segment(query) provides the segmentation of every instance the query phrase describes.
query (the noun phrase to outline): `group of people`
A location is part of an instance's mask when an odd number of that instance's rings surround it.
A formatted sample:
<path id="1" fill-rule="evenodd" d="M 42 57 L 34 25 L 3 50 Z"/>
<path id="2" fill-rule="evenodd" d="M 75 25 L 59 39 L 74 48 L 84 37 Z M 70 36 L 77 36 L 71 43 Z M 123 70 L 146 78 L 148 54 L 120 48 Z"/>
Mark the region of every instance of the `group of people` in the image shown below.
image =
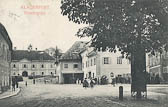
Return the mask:
<path id="1" fill-rule="evenodd" d="M 96 82 L 92 79 L 87 79 L 86 77 L 83 81 L 83 87 L 85 88 L 89 87 L 93 88 L 95 83 Z"/>

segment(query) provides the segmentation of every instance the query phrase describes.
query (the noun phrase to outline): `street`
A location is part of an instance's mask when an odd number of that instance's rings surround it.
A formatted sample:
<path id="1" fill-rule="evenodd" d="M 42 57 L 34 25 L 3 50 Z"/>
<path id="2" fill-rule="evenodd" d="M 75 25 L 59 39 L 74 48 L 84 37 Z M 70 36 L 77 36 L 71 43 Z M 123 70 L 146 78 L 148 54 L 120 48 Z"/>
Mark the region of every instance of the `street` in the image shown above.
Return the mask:
<path id="1" fill-rule="evenodd" d="M 130 95 L 130 85 L 123 85 L 124 89 L 124 101 L 119 101 L 118 98 L 118 88 L 121 84 L 114 87 L 111 85 L 98 85 L 93 88 L 93 89 L 89 88 L 85 89 L 80 85 L 70 85 L 48 84 L 36 83 L 35 85 L 29 82 L 27 87 L 26 87 L 24 82 L 23 82 L 18 85 L 21 87 L 21 92 L 16 96 L 11 97 L 6 99 L 0 100 L 0 107 L 103 107 L 133 107 L 156 107 L 160 105 L 162 107 L 167 107 L 168 102 L 167 104 L 168 93 L 167 91 L 168 87 L 164 86 L 160 88 L 160 86 L 149 86 L 148 89 L 148 99 L 153 99 L 151 100 L 139 101 L 131 100 Z"/>

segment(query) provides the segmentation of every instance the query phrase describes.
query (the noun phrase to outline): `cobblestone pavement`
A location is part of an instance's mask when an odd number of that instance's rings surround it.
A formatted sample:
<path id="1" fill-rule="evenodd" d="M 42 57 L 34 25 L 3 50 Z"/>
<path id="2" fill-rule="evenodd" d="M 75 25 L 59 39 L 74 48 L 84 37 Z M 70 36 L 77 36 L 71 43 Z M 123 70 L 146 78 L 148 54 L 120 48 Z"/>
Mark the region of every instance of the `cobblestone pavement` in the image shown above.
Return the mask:
<path id="1" fill-rule="evenodd" d="M 0 107 L 158 107 L 158 106 L 162 107 L 166 107 L 168 106 L 167 99 L 168 99 L 166 91 L 159 93 L 160 91 L 158 90 L 167 90 L 168 88 L 168 87 L 161 87 L 163 88 L 157 87 L 149 87 L 148 98 L 153 99 L 153 100 L 138 101 L 132 100 L 129 98 L 130 94 L 130 85 L 123 85 L 124 89 L 124 101 L 119 101 L 118 98 L 118 87 L 121 85 L 118 85 L 115 87 L 108 85 L 95 86 L 93 89 L 89 88 L 85 89 L 80 85 L 66 85 L 46 84 L 39 84 L 33 85 L 35 84 L 28 84 L 27 88 L 24 84 L 25 83 L 20 83 L 21 91 L 17 96 L 14 96 L 10 98 L 0 100 Z M 158 99 L 162 99 L 161 101 Z"/>

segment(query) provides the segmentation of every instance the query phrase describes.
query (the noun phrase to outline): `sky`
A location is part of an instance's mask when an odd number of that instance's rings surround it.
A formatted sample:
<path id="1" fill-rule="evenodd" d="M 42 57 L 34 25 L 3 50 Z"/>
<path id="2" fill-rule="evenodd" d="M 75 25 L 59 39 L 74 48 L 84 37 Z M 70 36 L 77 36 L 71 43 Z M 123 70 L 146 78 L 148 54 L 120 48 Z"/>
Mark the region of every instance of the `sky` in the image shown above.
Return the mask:
<path id="1" fill-rule="evenodd" d="M 87 38 L 80 38 L 75 36 L 75 35 L 79 28 L 81 28 L 86 26 L 88 25 L 81 25 L 71 22 L 69 22 L 68 17 L 61 14 L 61 10 L 60 8 L 61 4 L 61 0 L 0 0 L 0 21 L 5 27 L 12 41 L 13 45 L 14 48 L 15 46 L 18 50 L 22 50 L 22 49 L 26 50 L 29 44 L 32 44 L 34 50 L 36 48 L 39 50 L 44 50 L 51 47 L 55 47 L 57 46 L 64 52 L 70 48 L 76 40 L 77 41 L 88 41 L 91 39 Z"/>

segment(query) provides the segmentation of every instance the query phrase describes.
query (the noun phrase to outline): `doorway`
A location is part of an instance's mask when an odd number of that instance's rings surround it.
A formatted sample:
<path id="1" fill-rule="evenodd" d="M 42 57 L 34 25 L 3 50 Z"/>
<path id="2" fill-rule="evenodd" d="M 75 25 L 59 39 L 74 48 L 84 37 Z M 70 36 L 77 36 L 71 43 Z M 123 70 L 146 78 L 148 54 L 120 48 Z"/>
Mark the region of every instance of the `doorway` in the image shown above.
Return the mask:
<path id="1" fill-rule="evenodd" d="M 22 74 L 23 77 L 27 77 L 28 76 L 28 72 L 27 71 L 23 71 Z"/>

